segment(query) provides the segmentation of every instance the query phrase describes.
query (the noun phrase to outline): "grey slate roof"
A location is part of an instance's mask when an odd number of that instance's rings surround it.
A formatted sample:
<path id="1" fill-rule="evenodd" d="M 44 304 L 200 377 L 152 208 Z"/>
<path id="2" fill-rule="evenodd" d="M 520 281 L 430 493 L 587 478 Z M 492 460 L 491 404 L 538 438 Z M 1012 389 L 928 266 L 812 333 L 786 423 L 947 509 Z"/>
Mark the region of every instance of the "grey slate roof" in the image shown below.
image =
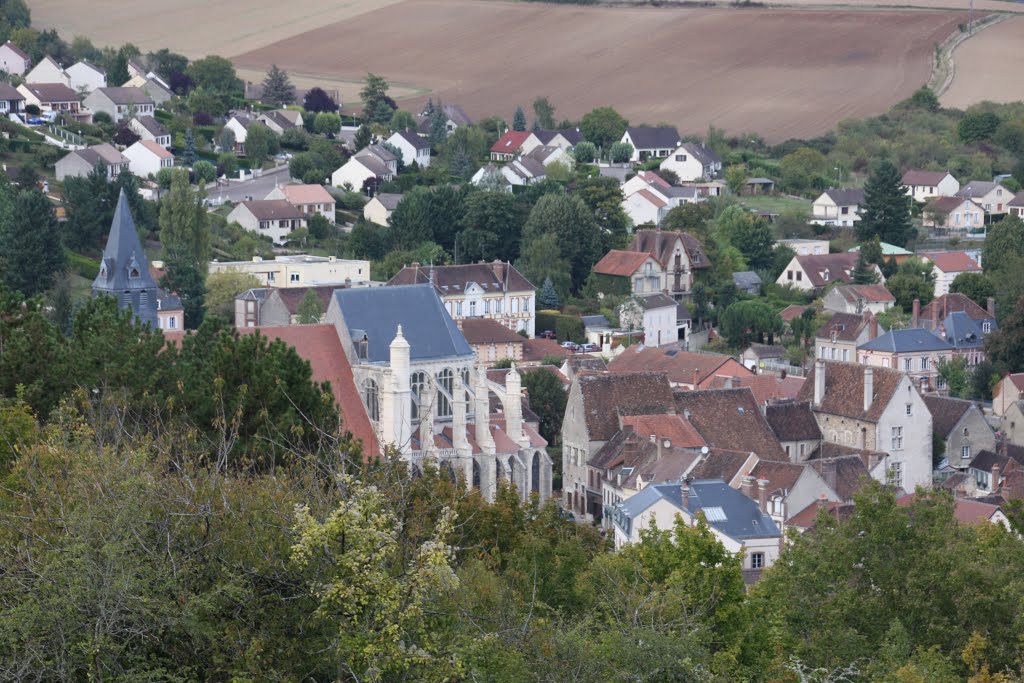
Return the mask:
<path id="1" fill-rule="evenodd" d="M 908 353 L 930 351 L 952 350 L 952 345 L 927 330 L 919 328 L 892 330 L 878 337 L 859 346 L 858 349 L 898 353 Z"/>
<path id="2" fill-rule="evenodd" d="M 762 285 L 762 281 L 755 271 L 740 271 L 732 273 L 732 278 L 737 287 L 742 289 L 757 288 Z"/>
<path id="3" fill-rule="evenodd" d="M 389 360 L 389 347 L 395 336 L 398 325 L 402 325 L 403 333 L 411 347 L 410 352 L 412 361 L 474 355 L 473 351 L 448 313 L 431 285 L 398 285 L 397 286 L 335 290 L 334 297 L 351 334 L 366 333 L 368 340 L 368 361 L 373 362 L 385 362 Z"/>
<path id="4" fill-rule="evenodd" d="M 830 197 L 837 206 L 841 206 L 862 205 L 865 200 L 865 191 L 860 188 L 839 189 L 833 188 L 829 188 L 823 193 Z"/>
<path id="5" fill-rule="evenodd" d="M 628 127 L 627 132 L 636 149 L 675 149 L 680 145 L 681 139 L 675 127 L 648 127 Z"/>
<path id="6" fill-rule="evenodd" d="M 130 289 L 157 288 L 149 272 L 149 263 L 138 235 L 123 188 L 120 193 L 110 231 L 101 262 L 101 269 L 93 283 L 93 290 L 116 292 Z M 137 277 L 129 278 L 130 271 L 137 271 Z"/>
<path id="7" fill-rule="evenodd" d="M 988 181 L 972 181 L 960 189 L 955 196 L 967 198 L 983 196 L 995 189 L 999 183 Z"/>
<path id="8" fill-rule="evenodd" d="M 966 312 L 958 311 L 950 314 L 941 322 L 945 335 L 945 340 L 956 349 L 972 349 L 984 347 L 985 337 L 979 321 L 973 319 Z M 991 328 L 994 332 L 997 326 L 995 321 L 990 321 Z"/>
<path id="9" fill-rule="evenodd" d="M 411 130 L 406 129 L 402 131 L 397 131 L 396 133 L 415 149 L 430 149 L 430 145 L 428 141 Z"/>
<path id="10" fill-rule="evenodd" d="M 709 525 L 730 538 L 738 540 L 781 536 L 778 526 L 767 514 L 763 513 L 755 502 L 720 480 L 697 480 L 689 483 L 690 492 L 685 510 L 692 515 L 703 511 Z M 621 503 L 621 509 L 630 519 L 634 519 L 660 499 L 664 499 L 679 509 L 684 509 L 680 483 L 650 485 Z"/>
<path id="11" fill-rule="evenodd" d="M 25 97 L 13 86 L 8 83 L 0 83 L 0 100 L 11 101 L 24 101 Z"/>
<path id="12" fill-rule="evenodd" d="M 677 302 L 669 296 L 663 293 L 658 293 L 649 295 L 636 297 L 641 306 L 646 310 L 669 307 L 676 307 Z"/>
<path id="13" fill-rule="evenodd" d="M 375 197 L 387 210 L 392 211 L 396 209 L 403 196 L 402 194 L 390 193 L 377 193 Z"/>
<path id="14" fill-rule="evenodd" d="M 706 166 L 712 163 L 722 163 L 721 158 L 709 147 L 702 143 L 683 143 L 682 147 L 692 156 L 703 165 Z"/>
<path id="15" fill-rule="evenodd" d="M 145 130 L 155 137 L 166 136 L 170 134 L 168 129 L 164 126 L 152 116 L 146 115 L 142 116 L 136 116 L 135 119 Z"/>
<path id="16" fill-rule="evenodd" d="M 603 315 L 589 315 L 587 316 L 580 316 L 584 324 L 585 328 L 612 328 L 610 321 Z"/>
<path id="17" fill-rule="evenodd" d="M 134 87 L 105 87 L 96 89 L 108 98 L 112 103 L 119 105 L 133 105 L 154 104 L 152 98 L 140 88 Z"/>

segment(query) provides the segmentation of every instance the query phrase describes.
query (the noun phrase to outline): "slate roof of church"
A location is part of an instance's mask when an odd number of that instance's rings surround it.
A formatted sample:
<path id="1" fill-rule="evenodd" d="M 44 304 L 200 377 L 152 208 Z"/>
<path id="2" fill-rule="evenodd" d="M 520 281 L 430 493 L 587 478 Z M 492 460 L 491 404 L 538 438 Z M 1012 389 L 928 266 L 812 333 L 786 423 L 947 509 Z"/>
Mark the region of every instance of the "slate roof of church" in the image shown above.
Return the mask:
<path id="1" fill-rule="evenodd" d="M 149 263 L 138 236 L 137 230 L 123 189 L 120 194 L 101 263 L 101 270 L 93 282 L 93 289 L 105 291 L 122 291 L 128 289 L 156 289 L 156 284 L 149 272 Z M 129 271 L 132 267 L 139 271 L 139 277 L 129 279 Z"/>
<path id="2" fill-rule="evenodd" d="M 414 361 L 473 355 L 473 351 L 448 313 L 432 286 L 428 285 L 406 285 L 336 290 L 334 295 L 349 331 L 355 339 L 365 333 L 368 340 L 367 359 L 371 362 L 388 362 L 390 355 L 390 345 L 396 335 L 398 325 L 402 325 L 403 334 L 410 345 L 410 358 Z"/>

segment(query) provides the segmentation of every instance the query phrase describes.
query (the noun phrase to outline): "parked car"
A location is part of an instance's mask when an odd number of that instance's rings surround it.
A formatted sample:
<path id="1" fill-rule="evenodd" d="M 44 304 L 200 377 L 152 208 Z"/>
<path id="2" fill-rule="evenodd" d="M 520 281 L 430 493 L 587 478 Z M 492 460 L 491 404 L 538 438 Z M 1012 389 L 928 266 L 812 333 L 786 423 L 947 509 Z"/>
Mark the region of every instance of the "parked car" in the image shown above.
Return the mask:
<path id="1" fill-rule="evenodd" d="M 555 332 L 551 330 L 545 330 L 538 335 L 538 338 L 550 339 L 553 340 L 557 338 L 557 336 Z"/>
<path id="2" fill-rule="evenodd" d="M 571 341 L 566 341 L 561 343 L 561 346 L 566 349 L 571 351 L 575 351 L 578 349 L 578 345 Z"/>
<path id="3" fill-rule="evenodd" d="M 596 344 L 590 343 L 586 343 L 579 346 L 577 350 L 581 353 L 590 353 L 599 352 L 600 348 Z"/>

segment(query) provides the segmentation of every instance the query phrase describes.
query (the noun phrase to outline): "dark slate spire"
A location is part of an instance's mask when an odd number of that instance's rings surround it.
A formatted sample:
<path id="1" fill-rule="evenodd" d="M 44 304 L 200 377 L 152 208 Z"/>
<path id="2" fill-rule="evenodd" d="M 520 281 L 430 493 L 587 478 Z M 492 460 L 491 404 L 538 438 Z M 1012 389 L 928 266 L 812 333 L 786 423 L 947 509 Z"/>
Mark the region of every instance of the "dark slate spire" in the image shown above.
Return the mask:
<path id="1" fill-rule="evenodd" d="M 157 287 L 148 270 L 149 264 L 139 239 L 124 190 L 121 189 L 107 242 L 100 265 L 100 271 L 92 286 L 94 296 L 105 295 L 116 296 L 120 308 L 130 308 L 141 322 L 157 327 Z"/>

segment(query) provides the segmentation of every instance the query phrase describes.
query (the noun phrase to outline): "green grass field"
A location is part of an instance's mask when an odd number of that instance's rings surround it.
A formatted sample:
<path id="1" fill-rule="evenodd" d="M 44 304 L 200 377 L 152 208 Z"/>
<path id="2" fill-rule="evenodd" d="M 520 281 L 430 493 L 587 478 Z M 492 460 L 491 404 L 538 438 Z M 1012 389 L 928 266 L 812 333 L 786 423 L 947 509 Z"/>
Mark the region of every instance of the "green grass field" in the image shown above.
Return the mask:
<path id="1" fill-rule="evenodd" d="M 740 204 L 756 211 L 778 214 L 790 211 L 811 215 L 811 201 L 781 196 L 762 195 L 762 196 L 739 197 Z"/>

